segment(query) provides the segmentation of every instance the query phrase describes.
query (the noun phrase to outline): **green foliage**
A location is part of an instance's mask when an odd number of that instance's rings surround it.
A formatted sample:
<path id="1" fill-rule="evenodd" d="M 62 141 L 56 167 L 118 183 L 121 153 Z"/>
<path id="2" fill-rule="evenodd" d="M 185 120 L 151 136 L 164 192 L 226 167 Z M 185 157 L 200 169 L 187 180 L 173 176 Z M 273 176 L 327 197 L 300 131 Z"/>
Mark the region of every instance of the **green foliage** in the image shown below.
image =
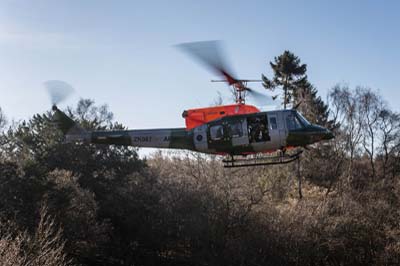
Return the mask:
<path id="1" fill-rule="evenodd" d="M 265 75 L 262 75 L 263 85 L 266 89 L 273 90 L 277 88 L 281 87 L 283 91 L 283 100 L 284 110 L 293 100 L 293 95 L 298 89 L 300 85 L 304 83 L 307 78 L 306 73 L 307 68 L 306 64 L 301 64 L 300 59 L 291 52 L 286 50 L 281 56 L 275 57 L 274 62 L 270 62 L 270 65 L 274 73 L 274 77 L 272 79 L 268 79 Z"/>
<path id="2" fill-rule="evenodd" d="M 305 79 L 298 83 L 298 88 L 293 93 L 293 102 L 294 106 L 298 106 L 297 110 L 312 123 L 333 129 L 335 128 L 333 121 L 329 117 L 329 109 L 320 96 L 317 95 L 318 91 L 308 80 Z"/>

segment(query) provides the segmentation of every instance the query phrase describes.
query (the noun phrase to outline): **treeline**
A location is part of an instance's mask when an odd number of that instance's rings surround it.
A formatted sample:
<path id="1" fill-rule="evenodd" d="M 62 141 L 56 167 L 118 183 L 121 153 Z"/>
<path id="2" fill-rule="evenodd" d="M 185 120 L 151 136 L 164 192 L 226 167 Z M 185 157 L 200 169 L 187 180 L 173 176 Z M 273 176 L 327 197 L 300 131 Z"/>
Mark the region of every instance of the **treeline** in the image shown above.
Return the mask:
<path id="1" fill-rule="evenodd" d="M 308 148 L 301 160 L 302 198 L 299 197 L 295 165 L 261 167 L 237 169 L 223 169 L 219 157 L 190 153 L 166 154 L 159 152 L 146 159 L 139 159 L 136 148 L 98 145 L 65 144 L 61 133 L 51 121 L 51 113 L 37 114 L 30 119 L 7 127 L 1 122 L 3 129 L 0 140 L 0 265 L 257 265 L 398 265 L 400 261 L 400 200 L 400 137 L 399 114 L 390 110 L 378 93 L 368 88 L 351 89 L 344 85 L 335 86 L 330 92 L 328 100 L 324 102 L 317 96 L 316 89 L 300 74 L 296 90 L 288 89 L 287 94 L 298 108 L 309 120 L 331 128 L 337 138 Z M 67 109 L 67 113 L 87 129 L 112 129 L 125 127 L 113 121 L 113 116 L 106 106 L 96 106 L 92 100 L 80 100 L 76 107 Z M 0 111 L 0 121 L 6 121 Z"/>

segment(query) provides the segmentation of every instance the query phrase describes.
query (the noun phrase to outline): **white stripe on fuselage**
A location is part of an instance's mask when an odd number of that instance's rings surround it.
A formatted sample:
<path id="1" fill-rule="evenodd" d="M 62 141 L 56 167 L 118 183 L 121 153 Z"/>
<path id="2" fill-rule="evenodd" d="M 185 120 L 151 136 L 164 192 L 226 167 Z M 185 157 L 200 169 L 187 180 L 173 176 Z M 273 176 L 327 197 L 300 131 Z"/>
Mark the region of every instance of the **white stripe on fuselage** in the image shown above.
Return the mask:
<path id="1" fill-rule="evenodd" d="M 129 133 L 128 133 L 131 138 L 132 144 L 133 146 L 142 147 L 164 148 L 168 148 L 170 145 L 170 139 L 172 132 L 172 130 L 168 129 L 149 129 L 147 130 L 129 130 Z"/>

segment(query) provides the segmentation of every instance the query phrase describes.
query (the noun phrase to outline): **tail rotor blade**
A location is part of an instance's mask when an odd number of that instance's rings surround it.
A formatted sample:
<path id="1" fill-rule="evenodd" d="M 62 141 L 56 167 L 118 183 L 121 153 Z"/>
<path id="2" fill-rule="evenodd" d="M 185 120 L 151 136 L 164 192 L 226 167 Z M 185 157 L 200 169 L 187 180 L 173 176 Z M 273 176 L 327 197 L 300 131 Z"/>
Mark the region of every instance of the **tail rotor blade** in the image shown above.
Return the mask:
<path id="1" fill-rule="evenodd" d="M 48 92 L 51 100 L 51 104 L 56 105 L 66 99 L 69 95 L 73 93 L 74 91 L 73 87 L 69 84 L 63 81 L 57 80 L 50 80 L 43 83 Z"/>

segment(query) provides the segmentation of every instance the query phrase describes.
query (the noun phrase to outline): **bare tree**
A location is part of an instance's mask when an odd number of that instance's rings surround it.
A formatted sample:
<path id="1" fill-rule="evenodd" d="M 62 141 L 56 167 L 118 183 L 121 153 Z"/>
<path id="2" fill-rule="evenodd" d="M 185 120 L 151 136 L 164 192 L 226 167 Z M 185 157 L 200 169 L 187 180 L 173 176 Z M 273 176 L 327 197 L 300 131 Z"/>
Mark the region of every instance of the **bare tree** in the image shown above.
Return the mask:
<path id="1" fill-rule="evenodd" d="M 359 145 L 362 139 L 362 130 L 363 126 L 362 121 L 362 114 L 360 111 L 360 107 L 359 100 L 349 88 L 348 86 L 344 85 L 336 85 L 331 91 L 329 95 L 331 110 L 334 120 L 339 124 L 341 128 L 341 132 L 345 146 L 346 152 L 348 153 L 349 157 L 348 180 L 350 181 L 352 177 L 353 165 L 353 161 L 356 154 L 358 150 Z"/>
<path id="2" fill-rule="evenodd" d="M 80 99 L 77 105 L 76 109 L 69 108 L 68 111 L 71 116 L 79 120 L 81 124 L 84 128 L 93 129 L 104 129 L 108 126 L 109 128 L 112 124 L 112 121 L 114 116 L 112 112 L 110 112 L 106 104 L 98 106 L 95 104 L 94 100 L 88 99 Z"/>
<path id="3" fill-rule="evenodd" d="M 2 130 L 7 123 L 7 120 L 5 115 L 4 112 L 3 113 L 1 106 L 0 109 L 0 131 Z"/>
<path id="4" fill-rule="evenodd" d="M 26 259 L 24 255 L 23 249 L 24 241 L 27 237 L 27 233 L 18 232 L 14 232 L 15 224 L 0 224 L 0 266 L 21 266 L 26 264 Z"/>
<path id="5" fill-rule="evenodd" d="M 64 250 L 65 242 L 62 237 L 62 230 L 56 226 L 54 219 L 50 217 L 45 206 L 41 208 L 40 215 L 40 220 L 33 238 L 27 231 L 19 229 L 16 224 L 10 222 L 7 224 L 0 224 L 0 266 L 65 266 L 72 265 L 70 260 L 68 259 Z"/>
<path id="6" fill-rule="evenodd" d="M 389 167 L 390 160 L 394 157 L 395 152 L 400 148 L 400 114 L 393 112 L 386 108 L 385 108 L 380 111 L 379 115 L 379 119 L 378 124 L 379 122 L 380 140 L 380 150 L 382 157 L 383 178 L 385 178 Z"/>
<path id="7" fill-rule="evenodd" d="M 377 132 L 379 127 L 378 122 L 381 110 L 384 104 L 383 101 L 379 95 L 368 88 L 357 87 L 355 95 L 359 105 L 359 115 L 362 128 L 362 145 L 369 158 L 370 163 L 372 171 L 372 176 L 374 179 L 376 175 L 375 162 L 375 150 L 376 146 Z"/>
<path id="8" fill-rule="evenodd" d="M 48 213 L 47 208 L 43 206 L 40 211 L 40 220 L 33 240 L 31 246 L 30 244 L 31 250 L 29 257 L 29 265 L 40 266 L 66 266 L 71 264 L 71 262 L 67 257 L 64 251 L 65 247 L 65 242 L 62 237 L 62 231 L 60 227 L 56 226 L 55 221 Z"/>

